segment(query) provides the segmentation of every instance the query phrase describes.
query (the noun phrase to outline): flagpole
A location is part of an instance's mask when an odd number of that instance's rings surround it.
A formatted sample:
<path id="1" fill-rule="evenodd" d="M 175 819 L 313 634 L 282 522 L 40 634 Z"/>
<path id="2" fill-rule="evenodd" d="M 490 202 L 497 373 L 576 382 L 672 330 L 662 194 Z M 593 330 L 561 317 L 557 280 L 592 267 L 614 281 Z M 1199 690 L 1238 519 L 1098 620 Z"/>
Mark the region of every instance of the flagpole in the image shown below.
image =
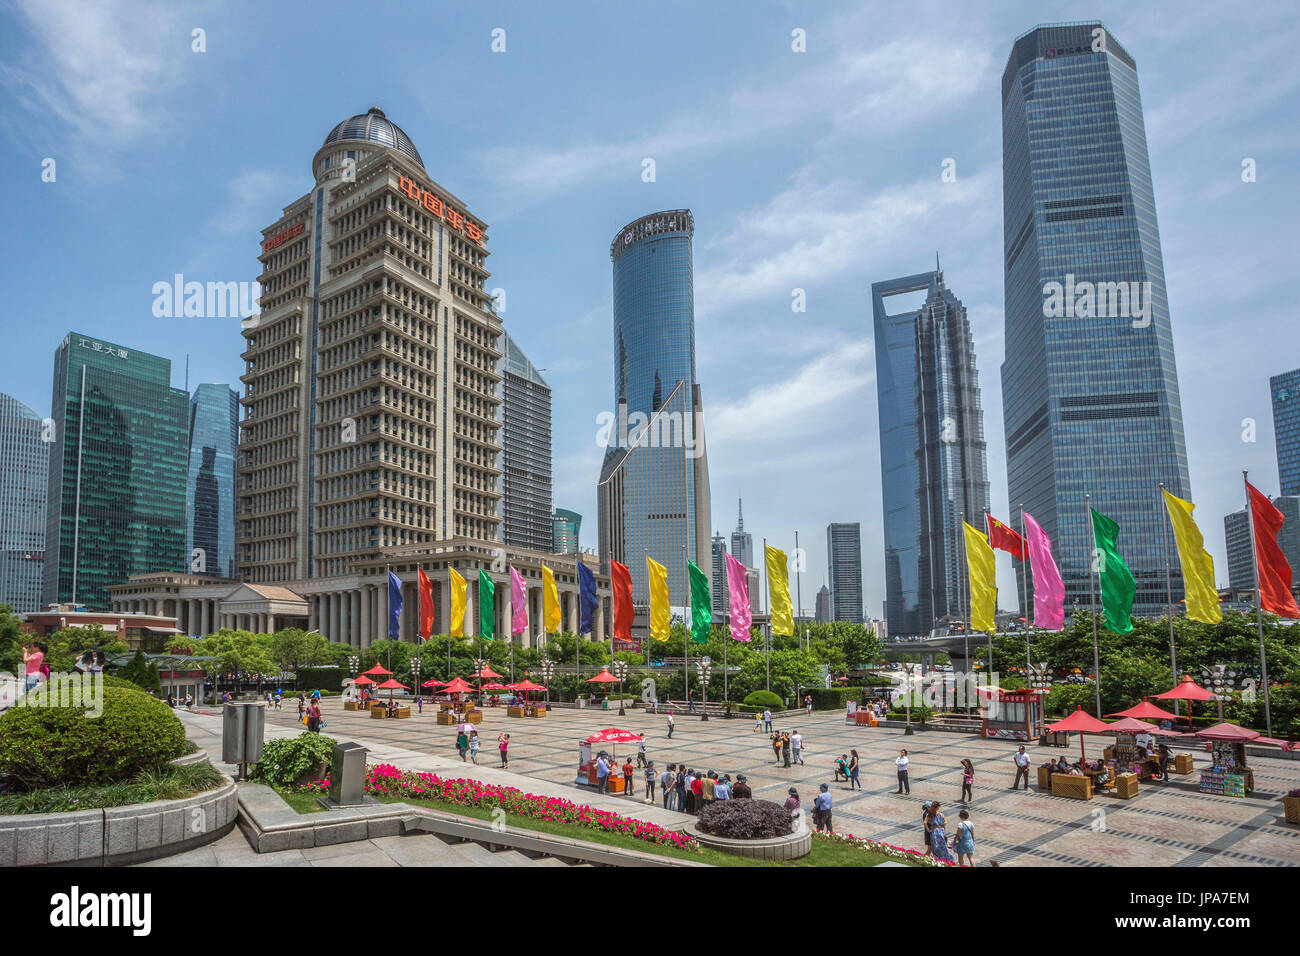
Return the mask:
<path id="1" fill-rule="evenodd" d="M 964 682 L 967 689 L 966 695 L 966 704 L 967 716 L 971 716 L 971 696 L 969 692 L 972 667 L 969 650 L 969 638 L 970 632 L 969 615 L 966 609 L 966 602 L 968 595 L 969 587 L 962 588 L 962 575 L 959 570 L 958 579 L 959 603 L 959 614 L 967 620 L 963 629 L 963 647 L 965 675 Z M 969 564 L 967 558 L 965 545 L 964 518 L 964 510 L 959 515 L 958 540 L 960 544 L 961 556 L 960 561 L 965 567 L 965 574 L 969 576 Z"/>
<path id="2" fill-rule="evenodd" d="M 1171 652 L 1171 670 L 1175 687 L 1179 682 L 1179 678 L 1176 660 L 1174 623 L 1173 614 L 1172 580 L 1171 561 L 1168 539 L 1169 528 L 1166 526 L 1162 535 L 1166 568 L 1167 602 L 1170 654 Z M 1164 483 L 1159 482 L 1161 506 L 1167 508 L 1164 496 Z M 1179 715 L 1179 701 L 1174 699 L 1174 714 Z M 1189 701 L 1189 717 L 1191 712 Z"/>
<path id="3" fill-rule="evenodd" d="M 1026 656 L 1026 680 L 1027 686 L 1032 669 L 1031 646 L 1032 627 L 1030 610 L 1027 603 L 1027 592 L 1028 578 L 1031 571 L 1024 513 L 1023 501 L 1020 506 L 1022 549 L 1021 572 L 1021 592 L 1022 610 L 1025 616 Z"/>
<path id="4" fill-rule="evenodd" d="M 1097 560 L 1096 552 L 1095 525 L 1092 518 L 1092 510 L 1090 504 L 1090 494 L 1085 493 L 1085 506 L 1088 511 L 1088 520 L 1093 529 L 1094 548 L 1089 563 L 1090 600 L 1092 607 L 1092 618 L 1094 665 L 1094 676 L 1097 712 L 1098 719 L 1101 718 L 1100 678 L 1095 580 L 1093 568 Z"/>
<path id="5" fill-rule="evenodd" d="M 770 666 L 771 632 L 770 612 L 768 604 L 768 591 L 770 583 L 767 568 L 766 537 L 762 539 L 763 545 L 763 576 L 764 586 L 763 590 L 764 612 L 768 619 L 765 632 L 766 638 L 765 642 L 766 672 L 765 684 L 766 690 L 770 692 Z"/>
<path id="6" fill-rule="evenodd" d="M 1261 669 L 1261 681 L 1263 685 L 1267 736 L 1272 737 L 1271 708 L 1265 646 L 1262 621 L 1262 594 L 1260 588 L 1258 560 L 1253 511 L 1248 482 L 1248 472 L 1243 470 L 1243 483 L 1246 487 L 1247 512 L 1251 541 L 1257 611 L 1257 624 Z"/>
<path id="7" fill-rule="evenodd" d="M 683 645 L 684 643 L 684 659 L 683 663 L 684 677 L 684 695 L 689 702 L 689 625 L 684 630 Z M 686 564 L 687 559 L 687 547 L 685 543 L 682 544 L 683 562 L 683 570 L 686 576 L 689 580 L 689 571 Z"/>
<path id="8" fill-rule="evenodd" d="M 387 615 L 388 619 L 385 623 L 386 650 L 387 660 L 386 667 L 391 673 L 391 625 L 393 614 L 391 596 L 392 591 L 391 580 L 391 565 L 386 563 L 386 568 L 385 585 L 387 586 L 389 594 L 389 599 L 386 603 L 388 613 Z"/>
<path id="9" fill-rule="evenodd" d="M 796 583 L 798 611 L 796 617 L 802 617 L 801 594 L 801 564 L 799 558 L 799 554 L 798 532 L 796 529 L 795 534 L 796 577 Z M 804 650 L 802 639 L 799 644 L 800 650 Z"/>

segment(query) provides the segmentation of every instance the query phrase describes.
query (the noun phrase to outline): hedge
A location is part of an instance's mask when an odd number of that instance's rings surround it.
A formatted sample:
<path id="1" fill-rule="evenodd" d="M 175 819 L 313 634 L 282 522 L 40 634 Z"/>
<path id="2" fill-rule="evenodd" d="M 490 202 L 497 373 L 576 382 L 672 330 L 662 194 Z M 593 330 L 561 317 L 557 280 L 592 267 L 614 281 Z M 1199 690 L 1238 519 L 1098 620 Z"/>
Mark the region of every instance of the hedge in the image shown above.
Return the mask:
<path id="1" fill-rule="evenodd" d="M 783 699 L 773 692 L 762 690 L 755 690 L 745 697 L 743 703 L 749 706 L 777 709 L 784 709 Z"/>
<path id="2" fill-rule="evenodd" d="M 342 691 L 342 683 L 344 676 L 343 670 L 337 667 L 299 667 L 296 673 L 296 689 L 303 691 L 317 690 L 338 692 Z"/>
<path id="3" fill-rule="evenodd" d="M 804 692 L 812 697 L 814 710 L 842 710 L 846 709 L 847 702 L 851 700 L 857 701 L 862 695 L 862 687 L 810 688 Z"/>
<path id="4" fill-rule="evenodd" d="M 102 713 L 97 717 L 89 716 L 84 708 L 42 706 L 40 689 L 29 695 L 28 705 L 13 707 L 0 717 L 0 779 L 8 778 L 20 789 L 31 790 L 55 786 L 80 786 L 121 782 L 144 770 L 157 769 L 184 753 L 186 741 L 183 725 L 167 704 L 141 691 L 105 686 L 102 699 Z"/>

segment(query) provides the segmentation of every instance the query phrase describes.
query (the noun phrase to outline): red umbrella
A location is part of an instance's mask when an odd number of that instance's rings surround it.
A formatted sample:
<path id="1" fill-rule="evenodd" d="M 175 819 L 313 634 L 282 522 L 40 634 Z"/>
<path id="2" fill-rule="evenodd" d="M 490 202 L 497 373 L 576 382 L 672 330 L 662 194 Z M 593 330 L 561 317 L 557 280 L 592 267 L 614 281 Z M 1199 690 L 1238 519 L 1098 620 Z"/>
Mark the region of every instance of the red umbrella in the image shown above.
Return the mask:
<path id="1" fill-rule="evenodd" d="M 527 679 L 512 685 L 508 685 L 511 689 L 527 691 L 543 691 L 547 689 L 545 686 L 537 684 Z"/>
<path id="2" fill-rule="evenodd" d="M 506 686 L 496 682 L 482 685 L 482 690 L 489 690 L 510 689 Z"/>
<path id="3" fill-rule="evenodd" d="M 1204 739 L 1241 742 L 1254 741 L 1261 737 L 1261 733 L 1227 722 L 1223 722 L 1195 733 L 1196 737 Z"/>
<path id="4" fill-rule="evenodd" d="M 1123 732 L 1157 734 L 1165 733 L 1157 726 L 1132 717 L 1127 717 L 1107 725 L 1108 732 Z"/>
<path id="5" fill-rule="evenodd" d="M 1184 675 L 1180 683 L 1169 691 L 1154 696 L 1158 699 L 1179 699 L 1193 701 L 1201 701 L 1218 700 L 1217 695 L 1196 684 L 1190 675 Z"/>
<path id="6" fill-rule="evenodd" d="M 376 683 L 368 677 L 363 675 L 359 677 L 353 682 L 357 685 L 370 685 Z"/>
<path id="7" fill-rule="evenodd" d="M 603 669 L 600 673 L 592 678 L 586 679 L 586 682 L 592 682 L 607 683 L 618 682 L 618 678 L 609 673 L 608 669 Z"/>
<path id="8" fill-rule="evenodd" d="M 393 673 L 385 669 L 377 663 L 375 666 L 363 673 L 367 675 L 386 676 L 390 675 Z"/>
<path id="9" fill-rule="evenodd" d="M 393 690 L 397 689 L 401 689 L 405 690 L 409 689 L 406 685 L 402 684 L 395 679 L 391 678 L 381 684 L 377 685 L 377 689 L 390 689 L 390 706 L 392 703 Z"/>
<path id="10" fill-rule="evenodd" d="M 1087 760 L 1084 751 L 1083 733 L 1105 733 L 1111 726 L 1083 711 L 1081 706 L 1078 706 L 1075 712 L 1060 721 L 1047 725 L 1047 729 L 1054 732 L 1080 732 L 1081 759 Z"/>
<path id="11" fill-rule="evenodd" d="M 451 694 L 459 694 L 469 692 L 474 688 L 460 677 L 455 677 L 443 686 L 443 692 Z"/>
<path id="12" fill-rule="evenodd" d="M 494 672 L 489 666 L 485 664 L 481 671 L 474 675 L 479 678 L 501 678 L 503 675 Z"/>
<path id="13" fill-rule="evenodd" d="M 1111 717 L 1134 718 L 1142 719 L 1149 718 L 1167 719 L 1176 720 L 1178 716 L 1151 703 L 1145 696 L 1141 703 L 1122 711 L 1106 715 Z"/>
<path id="14" fill-rule="evenodd" d="M 617 728 L 607 728 L 599 731 L 586 739 L 586 743 L 610 743 L 614 745 L 614 757 L 616 760 L 616 744 L 621 741 L 626 743 L 644 740 L 642 736 L 631 731 Z"/>
<path id="15" fill-rule="evenodd" d="M 422 686 L 426 688 L 431 688 L 436 687 L 443 686 L 443 682 L 435 679 L 431 679 L 423 683 Z"/>

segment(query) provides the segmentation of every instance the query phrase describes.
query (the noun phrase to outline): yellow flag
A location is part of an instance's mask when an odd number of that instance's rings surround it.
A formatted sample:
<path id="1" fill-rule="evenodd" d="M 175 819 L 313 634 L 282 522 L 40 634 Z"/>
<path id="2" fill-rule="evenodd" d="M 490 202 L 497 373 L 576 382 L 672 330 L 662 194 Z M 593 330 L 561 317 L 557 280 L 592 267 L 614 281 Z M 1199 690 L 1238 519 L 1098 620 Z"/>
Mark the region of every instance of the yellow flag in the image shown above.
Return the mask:
<path id="1" fill-rule="evenodd" d="M 994 553 L 985 535 L 977 529 L 963 522 L 971 603 L 970 622 L 972 629 L 986 632 L 991 634 L 995 632 L 996 594 L 995 565 Z"/>
<path id="2" fill-rule="evenodd" d="M 793 614 L 788 582 L 787 558 L 784 552 L 771 546 L 765 546 L 765 558 L 769 592 L 771 621 L 771 634 L 778 636 L 793 636 L 794 632 Z"/>
<path id="3" fill-rule="evenodd" d="M 1222 616 L 1215 581 L 1212 557 L 1204 549 L 1203 538 L 1193 518 L 1194 504 L 1179 498 L 1162 489 L 1175 537 L 1185 585 L 1186 612 L 1188 619 L 1210 624 L 1220 623 Z"/>
<path id="4" fill-rule="evenodd" d="M 667 641 L 670 637 L 670 606 L 666 567 L 646 556 L 646 563 L 650 597 L 650 628 L 652 638 L 661 641 Z"/>
<path id="5" fill-rule="evenodd" d="M 547 634 L 558 632 L 561 624 L 561 608 L 556 584 L 552 570 L 546 566 L 542 564 L 544 604 L 544 629 Z"/>
<path id="6" fill-rule="evenodd" d="M 452 594 L 451 599 L 451 612 L 449 626 L 449 634 L 454 637 L 463 637 L 463 629 L 466 607 L 466 595 L 467 587 L 465 579 L 453 568 L 449 568 L 449 574 Z"/>

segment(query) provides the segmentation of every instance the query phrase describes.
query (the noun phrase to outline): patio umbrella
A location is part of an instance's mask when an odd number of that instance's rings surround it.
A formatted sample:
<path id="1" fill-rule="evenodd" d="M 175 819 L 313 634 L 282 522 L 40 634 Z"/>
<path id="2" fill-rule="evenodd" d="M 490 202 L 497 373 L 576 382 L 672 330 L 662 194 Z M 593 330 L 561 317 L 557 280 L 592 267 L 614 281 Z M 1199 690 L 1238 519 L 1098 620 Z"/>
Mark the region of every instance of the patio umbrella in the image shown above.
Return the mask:
<path id="1" fill-rule="evenodd" d="M 1161 734 L 1165 733 L 1156 725 L 1131 717 L 1125 718 L 1107 725 L 1107 731 L 1112 732 L 1128 732 L 1132 733 Z"/>
<path id="2" fill-rule="evenodd" d="M 395 679 L 390 679 L 381 684 L 377 685 L 377 689 L 390 689 L 390 706 L 392 703 L 393 690 L 397 689 L 401 689 L 405 690 L 409 689 L 406 685 L 402 684 Z"/>
<path id="3" fill-rule="evenodd" d="M 486 664 L 482 668 L 475 676 L 479 678 L 494 678 L 498 679 L 504 676 L 495 672 Z"/>
<path id="4" fill-rule="evenodd" d="M 368 677 L 362 675 L 353 682 L 357 685 L 372 685 L 376 683 Z"/>
<path id="5" fill-rule="evenodd" d="M 1133 718 L 1141 719 L 1152 718 L 1177 720 L 1178 716 L 1151 703 L 1148 698 L 1144 697 L 1142 702 L 1123 711 L 1105 715 L 1110 717 Z"/>
<path id="6" fill-rule="evenodd" d="M 627 743 L 640 741 L 645 738 L 629 730 L 617 728 L 605 728 L 587 738 L 585 742 L 590 744 L 603 743 L 611 743 L 613 747 L 613 755 L 616 760 L 617 743 L 622 742 Z"/>
<path id="7" fill-rule="evenodd" d="M 586 682 L 609 683 L 618 682 L 618 678 L 611 674 L 608 669 L 604 669 L 594 677 L 586 679 Z"/>
<path id="8" fill-rule="evenodd" d="M 1180 683 L 1167 692 L 1155 695 L 1157 699 L 1185 700 L 1194 701 L 1206 701 L 1219 699 L 1214 693 L 1196 684 L 1190 675 L 1184 675 Z"/>
<path id="9" fill-rule="evenodd" d="M 436 679 L 430 679 L 430 680 L 423 682 L 422 686 L 426 688 L 431 688 L 443 686 L 443 682 Z"/>
<path id="10" fill-rule="evenodd" d="M 1079 705 L 1075 712 L 1063 719 L 1047 726 L 1048 731 L 1059 732 L 1076 732 L 1080 733 L 1081 759 L 1085 760 L 1083 733 L 1106 733 L 1111 726 L 1083 711 Z"/>
<path id="11" fill-rule="evenodd" d="M 387 676 L 391 676 L 392 672 L 385 669 L 377 663 L 375 666 L 363 673 L 366 675 Z"/>
<path id="12" fill-rule="evenodd" d="M 1262 737 L 1260 733 L 1229 722 L 1223 722 L 1196 732 L 1195 736 L 1203 739 L 1238 742 L 1255 741 Z"/>

